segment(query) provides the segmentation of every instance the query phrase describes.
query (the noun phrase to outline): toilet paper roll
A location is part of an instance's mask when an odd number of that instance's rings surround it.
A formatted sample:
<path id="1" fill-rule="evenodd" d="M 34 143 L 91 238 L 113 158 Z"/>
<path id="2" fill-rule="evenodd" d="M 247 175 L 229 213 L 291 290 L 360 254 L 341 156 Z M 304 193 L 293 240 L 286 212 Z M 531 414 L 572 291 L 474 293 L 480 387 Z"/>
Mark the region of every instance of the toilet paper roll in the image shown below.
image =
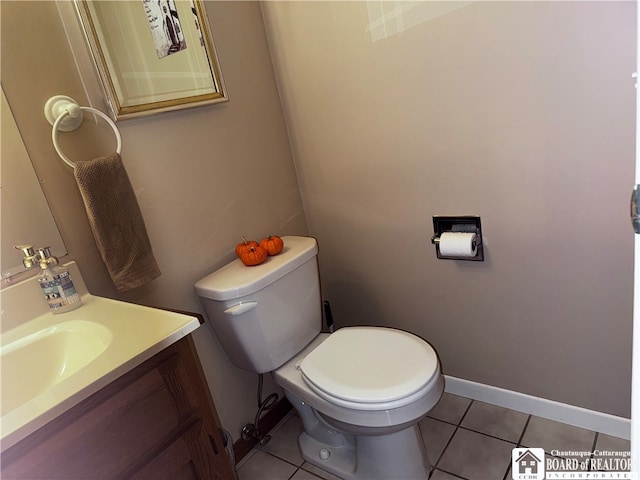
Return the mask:
<path id="1" fill-rule="evenodd" d="M 476 237 L 476 233 L 460 232 L 445 232 L 440 235 L 439 248 L 441 256 L 448 257 L 475 257 L 477 253 Z"/>

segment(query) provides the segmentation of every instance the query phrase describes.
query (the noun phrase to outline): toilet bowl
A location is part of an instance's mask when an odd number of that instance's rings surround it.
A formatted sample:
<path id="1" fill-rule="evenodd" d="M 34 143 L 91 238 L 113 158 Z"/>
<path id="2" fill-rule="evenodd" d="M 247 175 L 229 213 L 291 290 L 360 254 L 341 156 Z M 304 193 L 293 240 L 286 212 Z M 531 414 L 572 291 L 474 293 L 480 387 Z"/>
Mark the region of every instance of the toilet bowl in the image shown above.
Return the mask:
<path id="1" fill-rule="evenodd" d="M 304 429 L 298 440 L 303 459 L 343 479 L 427 479 L 430 467 L 418 423 L 438 401 L 442 394 L 444 383 L 437 354 L 426 341 L 408 332 L 386 327 L 344 327 L 331 334 L 320 333 L 322 321 L 316 239 L 305 237 L 283 237 L 285 247 L 281 254 L 256 267 L 245 267 L 237 260 L 199 281 L 195 286 L 218 337 L 233 363 L 242 368 L 258 373 L 270 372 L 300 416 Z"/>
<path id="2" fill-rule="evenodd" d="M 289 391 L 335 422 L 340 422 L 354 434 L 374 429 L 394 430 L 423 417 L 439 400 L 443 384 L 437 357 L 430 345 L 419 338 L 402 331 L 383 327 L 345 327 L 332 334 L 321 334 L 295 357 L 273 372 L 274 379 L 284 390 Z M 386 341 L 383 351 L 378 348 Z"/>
<path id="3" fill-rule="evenodd" d="M 312 359 L 311 371 L 316 367 L 315 362 L 325 360 L 337 347 L 345 345 L 360 336 L 366 337 L 377 333 L 380 341 L 387 336 L 395 336 L 406 332 L 378 327 L 345 327 L 331 335 L 321 334 L 299 354 L 272 373 L 276 383 L 280 385 L 302 419 L 304 430 L 298 442 L 305 460 L 344 479 L 359 478 L 366 479 L 427 478 L 430 466 L 417 424 L 435 405 L 441 397 L 444 384 L 435 352 L 425 341 L 425 354 L 416 356 L 425 363 L 413 371 L 430 370 L 423 385 L 417 386 L 419 379 L 415 377 L 416 387 L 401 392 L 400 382 L 395 381 L 397 398 L 382 398 L 383 389 L 373 391 L 369 398 L 359 388 L 353 391 L 337 382 L 337 392 L 320 391 L 305 374 L 305 361 Z M 368 373 L 380 372 L 377 366 L 358 361 L 357 368 L 344 364 L 345 380 L 363 373 L 362 385 L 366 384 Z M 395 363 L 409 361 L 412 355 L 405 352 L 403 358 L 394 357 Z M 334 365 L 324 363 L 330 373 Z M 366 354 L 359 360 L 371 360 Z M 411 369 L 417 363 L 411 363 L 406 366 Z M 335 377 L 327 377 L 329 385 Z M 407 381 L 404 387 L 409 387 L 412 381 Z M 352 401 L 356 395 L 359 401 Z M 332 345 L 334 339 L 340 340 Z M 381 383 L 385 383 L 382 374 Z M 366 341 L 359 346 L 367 345 Z"/>

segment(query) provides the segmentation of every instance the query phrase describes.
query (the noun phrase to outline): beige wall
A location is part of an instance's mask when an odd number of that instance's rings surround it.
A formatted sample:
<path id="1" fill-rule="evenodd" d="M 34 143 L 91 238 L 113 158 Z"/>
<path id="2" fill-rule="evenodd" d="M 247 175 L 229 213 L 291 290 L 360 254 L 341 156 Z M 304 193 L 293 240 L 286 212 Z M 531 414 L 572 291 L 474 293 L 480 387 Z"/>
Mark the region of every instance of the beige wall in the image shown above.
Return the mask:
<path id="1" fill-rule="evenodd" d="M 57 156 L 50 141 L 51 129 L 42 112 L 45 101 L 54 94 L 69 94 L 82 104 L 103 105 L 101 98 L 86 98 L 83 81 L 89 92 L 96 91 L 92 70 L 77 71 L 55 2 L 1 2 L 2 84 L 38 175 L 45 180 L 43 186 L 71 258 L 77 261 L 91 293 L 156 306 L 203 311 L 193 289 L 194 282 L 231 259 L 241 235 L 257 238 L 267 234 L 307 234 L 307 228 L 258 2 L 207 2 L 207 7 L 230 99 L 228 103 L 118 123 L 123 139 L 122 156 L 144 216 L 151 241 L 163 273 L 156 282 L 125 295 L 118 295 L 111 283 L 94 244 L 80 196 L 70 169 Z M 257 376 L 232 367 L 208 325 L 195 332 L 196 342 L 223 424 L 237 440 L 241 426 L 254 419 Z M 61 135 L 65 153 L 72 159 L 88 159 L 109 153 L 113 148 L 113 135 L 107 127 L 92 127 L 88 120 L 78 132 Z M 274 389 L 271 382 L 264 394 Z M 75 25 L 68 25 L 70 36 Z"/>
<path id="2" fill-rule="evenodd" d="M 366 2 L 265 3 L 264 10 L 291 141 L 290 148 L 258 3 L 209 2 L 207 6 L 231 102 L 225 104 L 121 122 L 124 160 L 142 209 L 163 274 L 155 283 L 127 295 L 117 295 L 97 253 L 71 171 L 55 155 L 41 107 L 52 94 L 65 94 L 98 106 L 101 99 L 83 93 L 96 91 L 92 71 L 77 72 L 55 2 L 2 2 L 2 84 L 72 259 L 77 260 L 92 293 L 146 304 L 202 311 L 191 285 L 229 258 L 239 235 L 307 234 L 291 152 L 292 147 L 311 234 L 319 238 L 324 295 L 332 302 L 337 323 L 390 325 L 413 331 L 430 340 L 438 350 L 447 374 L 623 416 L 629 416 L 632 270 L 632 245 L 627 206 L 633 170 L 634 3 L 554 3 L 478 2 L 412 27 L 411 21 L 430 17 L 422 10 L 388 26 L 387 33 L 404 28 L 402 34 L 374 42 L 366 27 L 371 23 Z M 210 329 L 204 326 L 195 337 L 224 425 L 237 439 L 241 425 L 254 419 L 255 376 L 231 366 Z M 430 244 L 432 214 L 481 214 L 487 246 L 485 263 L 438 261 Z M 112 148 L 109 130 L 88 123 L 63 141 L 70 158 L 92 158 Z"/>
<path id="3" fill-rule="evenodd" d="M 442 3 L 421 2 L 403 17 L 387 12 L 385 30 L 378 21 L 381 2 L 264 2 L 263 9 L 311 234 L 319 239 L 324 294 L 332 303 L 337 324 L 372 324 L 399 327 L 424 336 L 437 348 L 446 374 L 626 417 L 630 415 L 630 384 L 633 240 L 628 217 L 628 203 L 633 180 L 634 136 L 635 4 L 631 2 L 475 2 L 440 17 Z M 486 243 L 485 263 L 437 260 L 430 239 L 433 214 L 481 214 Z"/>

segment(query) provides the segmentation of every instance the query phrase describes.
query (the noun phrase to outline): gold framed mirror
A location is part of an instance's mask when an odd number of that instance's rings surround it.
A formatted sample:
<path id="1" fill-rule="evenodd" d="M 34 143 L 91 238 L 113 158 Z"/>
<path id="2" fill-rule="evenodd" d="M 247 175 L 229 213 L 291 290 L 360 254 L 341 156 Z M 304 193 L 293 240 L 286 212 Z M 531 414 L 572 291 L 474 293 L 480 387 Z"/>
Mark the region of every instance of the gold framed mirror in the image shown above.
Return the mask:
<path id="1" fill-rule="evenodd" d="M 75 5 L 114 120 L 118 120 L 227 101 L 227 97 L 203 0 L 128 0 L 124 1 L 96 0 L 76 0 Z"/>

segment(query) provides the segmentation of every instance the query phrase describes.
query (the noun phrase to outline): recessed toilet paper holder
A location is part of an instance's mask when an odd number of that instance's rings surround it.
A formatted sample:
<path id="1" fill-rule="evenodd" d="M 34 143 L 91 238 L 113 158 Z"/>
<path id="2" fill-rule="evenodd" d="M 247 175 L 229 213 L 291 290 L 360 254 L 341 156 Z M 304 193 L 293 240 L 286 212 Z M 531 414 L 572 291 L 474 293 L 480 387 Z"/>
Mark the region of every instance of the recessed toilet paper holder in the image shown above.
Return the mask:
<path id="1" fill-rule="evenodd" d="M 433 220 L 434 235 L 431 239 L 431 243 L 435 245 L 437 258 L 442 259 L 464 260 L 471 261 L 484 261 L 484 255 L 482 238 L 481 217 L 472 215 L 464 216 L 456 216 L 434 215 Z M 472 257 L 450 256 L 445 256 L 440 253 L 440 236 L 446 232 L 476 233 L 475 245 L 476 247 L 476 255 Z"/>

